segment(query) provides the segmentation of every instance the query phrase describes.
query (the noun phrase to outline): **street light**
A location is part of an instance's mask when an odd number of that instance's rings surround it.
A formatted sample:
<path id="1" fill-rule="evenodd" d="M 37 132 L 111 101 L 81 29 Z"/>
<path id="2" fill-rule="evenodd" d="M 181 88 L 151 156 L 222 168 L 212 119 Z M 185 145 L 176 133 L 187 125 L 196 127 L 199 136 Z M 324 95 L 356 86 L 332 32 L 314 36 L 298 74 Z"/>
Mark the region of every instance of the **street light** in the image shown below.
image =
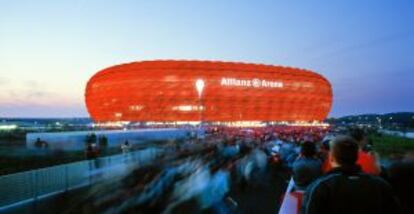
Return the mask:
<path id="1" fill-rule="evenodd" d="M 203 108 L 202 107 L 202 93 L 205 86 L 205 84 L 204 80 L 200 79 L 197 79 L 195 83 L 196 88 L 198 95 L 199 100 L 199 104 L 198 108 L 200 115 L 200 127 L 199 127 L 201 130 L 202 121 L 203 123 L 202 112 Z"/>

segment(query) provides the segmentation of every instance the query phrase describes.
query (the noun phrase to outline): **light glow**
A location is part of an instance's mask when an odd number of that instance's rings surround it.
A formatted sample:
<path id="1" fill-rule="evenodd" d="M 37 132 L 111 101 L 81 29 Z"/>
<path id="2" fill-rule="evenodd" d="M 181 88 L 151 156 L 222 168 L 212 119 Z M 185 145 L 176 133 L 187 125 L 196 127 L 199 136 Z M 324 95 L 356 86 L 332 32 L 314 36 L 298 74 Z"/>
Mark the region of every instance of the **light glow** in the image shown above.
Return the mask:
<path id="1" fill-rule="evenodd" d="M 187 105 L 179 105 L 181 106 L 176 106 L 172 107 L 172 110 L 179 111 L 196 111 L 203 110 L 203 106 Z"/>
<path id="2" fill-rule="evenodd" d="M 196 87 L 198 94 L 199 97 L 201 97 L 205 84 L 204 80 L 200 79 L 197 79 L 196 82 Z"/>
<path id="3" fill-rule="evenodd" d="M 0 125 L 0 130 L 12 130 L 17 128 L 19 126 L 15 125 Z"/>

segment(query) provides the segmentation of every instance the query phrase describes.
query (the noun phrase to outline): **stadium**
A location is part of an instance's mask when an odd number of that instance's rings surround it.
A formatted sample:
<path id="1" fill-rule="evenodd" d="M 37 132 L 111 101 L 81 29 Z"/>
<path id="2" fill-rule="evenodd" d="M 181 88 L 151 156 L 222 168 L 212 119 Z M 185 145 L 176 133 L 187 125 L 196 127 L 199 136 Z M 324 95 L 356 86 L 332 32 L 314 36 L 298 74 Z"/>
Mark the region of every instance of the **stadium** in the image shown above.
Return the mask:
<path id="1" fill-rule="evenodd" d="M 91 118 L 96 122 L 131 121 L 150 121 L 167 122 L 188 121 L 223 122 L 264 121 L 273 122 L 323 121 L 332 107 L 332 89 L 330 84 L 323 76 L 307 70 L 295 68 L 269 65 L 242 63 L 209 61 L 190 61 L 158 60 L 156 61 L 144 61 L 118 65 L 104 69 L 93 76 L 87 84 L 85 95 L 86 105 Z"/>
<path id="2" fill-rule="evenodd" d="M 104 1 L 20 1 L 10 1 L 0 7 L 0 172 L 0 214 L 50 213 L 105 214 L 135 213 L 140 214 L 306 214 L 371 213 L 414 214 L 414 87 L 413 32 L 414 1 L 345 1 L 319 5 L 313 1 L 213 1 Z"/>

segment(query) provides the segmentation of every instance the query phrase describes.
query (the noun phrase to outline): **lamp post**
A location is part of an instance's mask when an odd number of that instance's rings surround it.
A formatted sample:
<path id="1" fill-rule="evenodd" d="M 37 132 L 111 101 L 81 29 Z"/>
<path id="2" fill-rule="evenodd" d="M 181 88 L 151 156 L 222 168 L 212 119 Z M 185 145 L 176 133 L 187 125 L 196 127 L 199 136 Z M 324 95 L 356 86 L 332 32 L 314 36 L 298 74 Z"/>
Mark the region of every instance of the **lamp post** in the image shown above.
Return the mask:
<path id="1" fill-rule="evenodd" d="M 195 83 L 195 85 L 198 95 L 199 100 L 199 104 L 198 108 L 200 116 L 199 118 L 200 120 L 200 124 L 199 128 L 201 129 L 202 124 L 203 120 L 202 115 L 203 108 L 202 107 L 202 93 L 205 86 L 205 84 L 204 80 L 200 79 L 197 79 Z"/>

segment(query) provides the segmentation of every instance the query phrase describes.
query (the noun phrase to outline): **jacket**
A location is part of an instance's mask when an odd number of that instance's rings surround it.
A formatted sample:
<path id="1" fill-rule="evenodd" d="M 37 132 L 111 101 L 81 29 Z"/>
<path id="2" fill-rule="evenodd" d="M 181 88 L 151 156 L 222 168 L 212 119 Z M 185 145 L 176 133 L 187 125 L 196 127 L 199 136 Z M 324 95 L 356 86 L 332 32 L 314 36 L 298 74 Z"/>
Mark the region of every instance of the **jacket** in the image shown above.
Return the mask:
<path id="1" fill-rule="evenodd" d="M 306 189 L 306 188 L 310 183 L 316 179 L 322 174 L 322 169 L 321 171 L 322 164 L 320 160 L 316 158 L 300 157 L 293 163 L 292 172 L 294 181 L 297 189 L 302 190 Z"/>
<path id="2" fill-rule="evenodd" d="M 306 190 L 303 201 L 302 208 L 302 213 L 307 214 L 333 214 L 338 213 L 351 214 L 368 214 L 372 213 L 379 214 L 383 213 L 386 214 L 390 213 L 395 214 L 401 213 L 401 208 L 397 198 L 395 196 L 390 185 L 384 180 L 377 176 L 371 175 L 361 172 L 361 168 L 357 165 L 334 168 L 325 175 L 313 182 Z"/>

